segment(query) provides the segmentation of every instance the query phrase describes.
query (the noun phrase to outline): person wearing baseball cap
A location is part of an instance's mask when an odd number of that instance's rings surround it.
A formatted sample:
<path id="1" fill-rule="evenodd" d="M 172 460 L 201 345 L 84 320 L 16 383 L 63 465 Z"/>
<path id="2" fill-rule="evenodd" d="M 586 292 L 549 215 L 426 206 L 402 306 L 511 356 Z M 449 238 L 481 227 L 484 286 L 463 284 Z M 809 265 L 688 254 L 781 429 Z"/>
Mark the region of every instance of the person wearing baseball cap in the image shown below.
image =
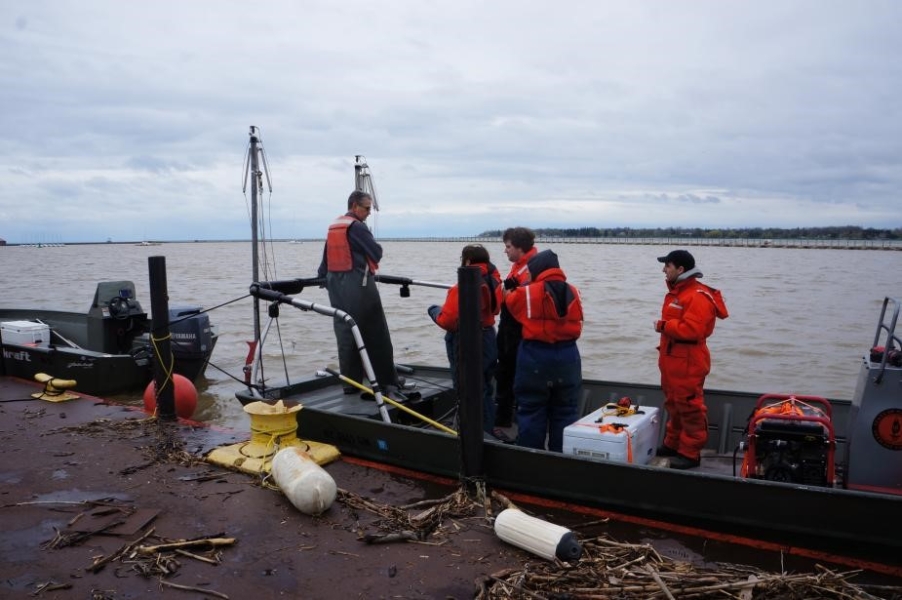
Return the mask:
<path id="1" fill-rule="evenodd" d="M 659 361 L 662 389 L 665 396 L 664 406 L 668 413 L 663 444 L 657 451 L 658 456 L 668 457 L 672 468 L 687 469 L 699 466 L 702 451 L 707 441 L 707 410 L 704 400 L 703 385 L 711 366 L 710 353 L 705 340 L 714 332 L 716 319 L 728 318 L 728 312 L 721 292 L 698 281 L 703 276 L 690 252 L 678 248 L 656 260 L 664 264 L 663 271 L 668 289 L 663 305 L 661 318 L 654 322 L 654 330 L 660 334 Z"/>

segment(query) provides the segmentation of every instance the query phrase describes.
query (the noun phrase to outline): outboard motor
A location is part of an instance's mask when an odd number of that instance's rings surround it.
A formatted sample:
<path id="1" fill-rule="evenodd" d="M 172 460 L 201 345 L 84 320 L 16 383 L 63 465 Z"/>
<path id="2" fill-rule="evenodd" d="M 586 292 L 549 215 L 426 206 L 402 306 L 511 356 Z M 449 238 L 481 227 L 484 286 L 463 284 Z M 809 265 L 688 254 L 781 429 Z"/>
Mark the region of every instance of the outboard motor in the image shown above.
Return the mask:
<path id="1" fill-rule="evenodd" d="M 171 349 L 176 361 L 175 371 L 192 380 L 196 379 L 204 370 L 215 342 L 213 331 L 208 314 L 202 312 L 202 307 L 196 306 L 177 306 L 169 306 L 169 316 L 171 339 Z"/>
<path id="2" fill-rule="evenodd" d="M 902 340 L 895 332 L 900 310 L 900 301 L 887 297 L 884 301 L 873 344 L 861 367 L 850 413 L 846 485 L 850 489 L 902 495 Z M 892 308 L 890 319 L 886 321 L 888 308 Z"/>

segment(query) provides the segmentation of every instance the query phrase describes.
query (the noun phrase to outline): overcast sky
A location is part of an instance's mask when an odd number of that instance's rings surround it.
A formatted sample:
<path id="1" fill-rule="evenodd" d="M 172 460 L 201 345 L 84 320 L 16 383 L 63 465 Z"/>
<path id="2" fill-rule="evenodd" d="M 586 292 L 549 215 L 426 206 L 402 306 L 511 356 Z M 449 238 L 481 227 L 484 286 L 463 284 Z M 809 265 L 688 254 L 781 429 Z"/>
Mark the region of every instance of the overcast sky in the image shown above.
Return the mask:
<path id="1" fill-rule="evenodd" d="M 271 235 L 284 238 L 322 237 L 329 221 L 342 212 L 353 185 L 354 155 L 365 154 L 375 179 L 381 209 L 375 220 L 378 236 L 468 235 L 510 226 L 691 227 L 902 226 L 902 1 L 556 1 L 464 0 L 172 2 L 4 0 L 0 12 L 0 237 L 10 242 L 248 239 L 248 194 L 242 191 L 249 125 L 260 127 L 274 192 L 262 199 L 271 210 Z"/>

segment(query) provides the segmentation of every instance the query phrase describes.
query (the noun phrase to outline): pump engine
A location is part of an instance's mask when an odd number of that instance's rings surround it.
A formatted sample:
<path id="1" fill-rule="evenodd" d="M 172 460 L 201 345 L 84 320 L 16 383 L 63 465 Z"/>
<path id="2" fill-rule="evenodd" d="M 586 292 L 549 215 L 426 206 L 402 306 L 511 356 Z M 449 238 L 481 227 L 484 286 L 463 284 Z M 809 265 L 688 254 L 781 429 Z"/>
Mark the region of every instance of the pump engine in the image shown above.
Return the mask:
<path id="1" fill-rule="evenodd" d="M 829 401 L 821 397 L 767 394 L 760 397 L 750 418 L 746 431 L 745 451 L 741 473 L 743 477 L 820 486 L 833 486 L 835 477 L 835 438 Z"/>

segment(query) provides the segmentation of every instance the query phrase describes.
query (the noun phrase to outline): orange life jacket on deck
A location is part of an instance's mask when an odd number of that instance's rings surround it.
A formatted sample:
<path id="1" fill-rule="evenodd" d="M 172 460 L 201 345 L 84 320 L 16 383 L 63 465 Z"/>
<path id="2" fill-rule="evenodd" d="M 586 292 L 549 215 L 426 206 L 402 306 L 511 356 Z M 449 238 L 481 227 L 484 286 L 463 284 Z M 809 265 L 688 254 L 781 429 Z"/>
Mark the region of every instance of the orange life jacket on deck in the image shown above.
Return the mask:
<path id="1" fill-rule="evenodd" d="M 326 248 L 328 271 L 333 272 L 347 272 L 353 270 L 353 257 L 348 235 L 348 230 L 353 223 L 357 221 L 355 217 L 345 214 L 337 218 L 328 228 L 326 244 Z M 371 273 L 375 273 L 379 265 L 367 257 L 365 257 Z"/>

